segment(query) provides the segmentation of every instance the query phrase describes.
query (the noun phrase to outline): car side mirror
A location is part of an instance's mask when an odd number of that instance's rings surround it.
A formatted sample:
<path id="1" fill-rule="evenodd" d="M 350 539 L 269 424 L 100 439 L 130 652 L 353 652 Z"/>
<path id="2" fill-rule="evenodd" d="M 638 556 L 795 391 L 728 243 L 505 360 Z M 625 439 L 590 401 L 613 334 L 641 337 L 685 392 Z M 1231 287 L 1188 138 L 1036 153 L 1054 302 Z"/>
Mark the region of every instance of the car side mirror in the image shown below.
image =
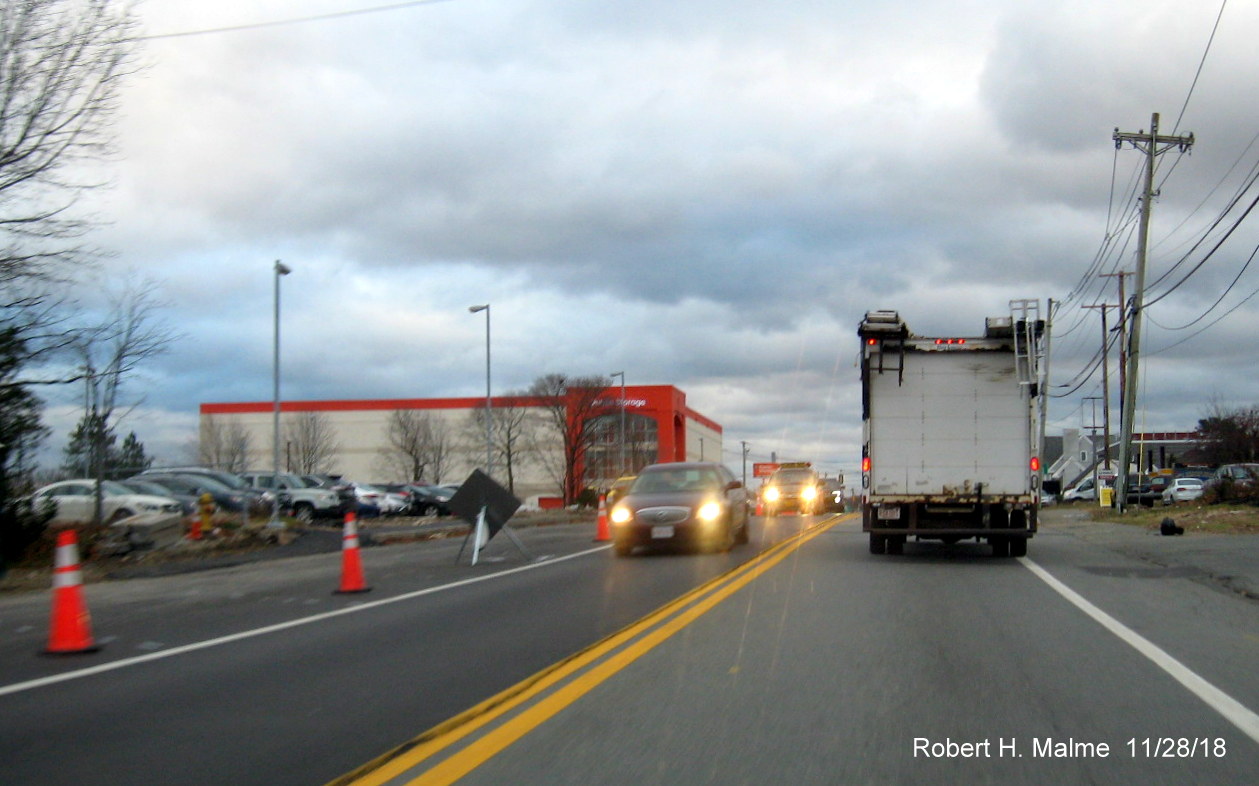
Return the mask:
<path id="1" fill-rule="evenodd" d="M 727 490 L 734 490 L 742 488 L 743 486 L 742 482 L 738 480 L 735 480 L 730 482 L 727 486 Z"/>

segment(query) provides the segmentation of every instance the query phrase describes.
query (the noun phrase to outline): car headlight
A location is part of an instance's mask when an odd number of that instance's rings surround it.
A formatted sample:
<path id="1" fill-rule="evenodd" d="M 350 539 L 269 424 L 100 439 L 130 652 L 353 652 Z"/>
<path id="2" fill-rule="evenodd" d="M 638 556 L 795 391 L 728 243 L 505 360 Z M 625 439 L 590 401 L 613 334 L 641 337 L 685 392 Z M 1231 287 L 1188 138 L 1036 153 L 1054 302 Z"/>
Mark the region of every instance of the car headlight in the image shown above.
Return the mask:
<path id="1" fill-rule="evenodd" d="M 697 512 L 697 516 L 702 520 L 708 522 L 714 521 L 720 517 L 722 513 L 722 506 L 718 503 L 714 501 L 710 501 L 701 505 Z"/>
<path id="2" fill-rule="evenodd" d="M 801 497 L 806 500 L 811 500 L 815 499 L 817 495 L 817 491 L 816 487 L 811 486 L 807 486 L 802 489 Z"/>
<path id="3" fill-rule="evenodd" d="M 610 515 L 611 523 L 620 524 L 624 524 L 629 522 L 633 517 L 633 513 L 628 507 L 622 506 L 615 506 Z"/>
<path id="4" fill-rule="evenodd" d="M 774 502 L 779 499 L 780 493 L 776 487 L 770 487 L 765 490 L 764 497 L 767 502 Z"/>

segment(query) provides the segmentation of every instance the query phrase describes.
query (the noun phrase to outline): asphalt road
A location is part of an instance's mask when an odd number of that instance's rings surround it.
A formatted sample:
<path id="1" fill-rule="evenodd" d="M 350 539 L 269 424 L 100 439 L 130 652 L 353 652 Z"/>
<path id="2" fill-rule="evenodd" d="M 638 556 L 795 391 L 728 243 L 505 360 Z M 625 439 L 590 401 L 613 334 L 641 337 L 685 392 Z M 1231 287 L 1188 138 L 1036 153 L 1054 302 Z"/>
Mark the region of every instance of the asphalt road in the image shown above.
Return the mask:
<path id="1" fill-rule="evenodd" d="M 725 554 L 671 555 L 629 560 L 614 560 L 606 544 L 593 543 L 591 526 L 559 526 L 521 530 L 520 537 L 532 561 L 501 536 L 488 545 L 476 567 L 454 561 L 463 541 L 456 539 L 362 550 L 364 569 L 371 593 L 337 596 L 341 555 L 320 555 L 187 575 L 94 584 L 85 589 L 100 653 L 53 658 L 38 655 L 47 642 L 49 594 L 31 593 L 0 600 L 0 783 L 105 782 L 120 784 L 321 784 L 598 640 L 755 554 L 756 544 Z M 762 543 L 801 529 L 801 519 L 757 528 Z"/>
<path id="2" fill-rule="evenodd" d="M 1259 617 L 1256 602 L 1177 568 L 1160 568 L 1052 526 L 1032 541 L 1028 560 L 993 560 L 982 546 L 908 545 L 905 557 L 872 557 L 857 524 L 848 520 L 791 541 L 813 520 L 788 517 L 754 524 L 754 544 L 724 555 L 661 555 L 616 559 L 577 526 L 522 531 L 526 548 L 549 559 L 530 563 L 499 538 L 476 567 L 453 564 L 459 540 L 364 550 L 370 594 L 338 597 L 335 554 L 184 576 L 93 585 L 87 592 L 101 653 L 54 659 L 36 655 L 47 635 L 47 593 L 0 598 L 0 782 L 319 784 L 341 776 L 492 697 L 500 698 L 433 738 L 443 749 L 422 759 L 419 745 L 390 760 L 405 778 L 455 768 L 467 783 L 831 783 L 1076 782 L 1243 783 L 1259 771 L 1259 745 L 1245 727 L 1259 707 Z M 1165 669 L 1139 650 L 1146 641 L 1178 663 Z M 1073 758 L 1037 755 L 1074 742 Z M 363 782 L 385 782 L 386 769 L 366 771 Z M 1188 741 L 1165 757 L 1163 738 Z"/>
<path id="3" fill-rule="evenodd" d="M 1030 560 L 993 560 L 983 546 L 911 544 L 902 558 L 871 557 L 856 523 L 842 523 L 818 535 L 711 606 L 678 625 L 655 619 L 608 653 L 599 653 L 501 715 L 487 709 L 453 729 L 485 724 L 447 746 L 440 736 L 362 776 L 360 783 L 400 782 L 441 783 L 462 775 L 461 784 L 926 783 L 1245 783 L 1259 768 L 1259 679 L 1254 668 L 1259 633 L 1255 602 L 1183 571 L 1161 569 L 1050 528 L 1035 540 Z"/>

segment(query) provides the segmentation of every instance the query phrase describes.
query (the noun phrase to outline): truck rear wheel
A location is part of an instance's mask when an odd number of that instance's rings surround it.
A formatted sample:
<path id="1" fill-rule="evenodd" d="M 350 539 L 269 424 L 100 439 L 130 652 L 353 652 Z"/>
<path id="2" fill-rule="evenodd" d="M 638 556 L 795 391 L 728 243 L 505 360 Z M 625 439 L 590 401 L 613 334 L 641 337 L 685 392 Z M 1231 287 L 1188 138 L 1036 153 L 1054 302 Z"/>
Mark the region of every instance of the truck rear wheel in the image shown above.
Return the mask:
<path id="1" fill-rule="evenodd" d="M 872 533 L 870 536 L 870 554 L 882 554 L 886 553 L 888 536 Z"/>
<path id="2" fill-rule="evenodd" d="M 1023 537 L 1012 537 L 1009 542 L 1009 552 L 1011 557 L 1025 557 L 1027 553 L 1027 538 Z"/>
<path id="3" fill-rule="evenodd" d="M 886 549 L 886 553 L 890 555 L 902 555 L 907 536 L 901 535 L 890 535 L 886 537 L 887 542 Z"/>
<path id="4" fill-rule="evenodd" d="M 1011 540 L 1004 536 L 991 536 L 989 540 L 991 544 L 993 557 L 998 558 L 1004 558 L 1010 556 L 1011 550 Z"/>

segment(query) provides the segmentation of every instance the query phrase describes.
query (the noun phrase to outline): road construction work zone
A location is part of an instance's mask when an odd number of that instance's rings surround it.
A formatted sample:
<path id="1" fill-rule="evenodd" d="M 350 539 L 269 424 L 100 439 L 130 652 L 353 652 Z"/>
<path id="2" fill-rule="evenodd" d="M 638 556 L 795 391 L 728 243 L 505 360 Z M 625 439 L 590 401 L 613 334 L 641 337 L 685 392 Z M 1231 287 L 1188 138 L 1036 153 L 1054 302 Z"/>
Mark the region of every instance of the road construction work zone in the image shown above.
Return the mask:
<path id="1" fill-rule="evenodd" d="M 496 695 L 424 733 L 413 740 L 333 782 L 329 786 L 433 785 L 454 783 L 544 723 L 786 559 L 806 543 L 854 514 L 825 520 L 777 544 L 738 567 L 706 583 L 611 636 Z"/>

